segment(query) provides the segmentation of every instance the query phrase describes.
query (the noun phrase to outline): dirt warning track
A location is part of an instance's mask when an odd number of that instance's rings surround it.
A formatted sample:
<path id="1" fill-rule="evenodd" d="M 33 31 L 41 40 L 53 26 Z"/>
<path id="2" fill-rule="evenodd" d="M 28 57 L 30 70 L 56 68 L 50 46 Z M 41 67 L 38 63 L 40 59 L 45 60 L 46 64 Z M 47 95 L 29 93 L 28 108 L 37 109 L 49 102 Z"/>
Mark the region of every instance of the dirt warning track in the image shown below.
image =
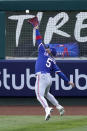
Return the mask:
<path id="1" fill-rule="evenodd" d="M 45 114 L 44 109 L 40 106 L 0 106 L 0 115 L 44 115 Z M 87 115 L 87 106 L 64 106 L 65 110 L 65 115 Z M 59 115 L 59 114 L 56 108 L 54 108 L 54 110 L 52 114 L 53 115 Z"/>

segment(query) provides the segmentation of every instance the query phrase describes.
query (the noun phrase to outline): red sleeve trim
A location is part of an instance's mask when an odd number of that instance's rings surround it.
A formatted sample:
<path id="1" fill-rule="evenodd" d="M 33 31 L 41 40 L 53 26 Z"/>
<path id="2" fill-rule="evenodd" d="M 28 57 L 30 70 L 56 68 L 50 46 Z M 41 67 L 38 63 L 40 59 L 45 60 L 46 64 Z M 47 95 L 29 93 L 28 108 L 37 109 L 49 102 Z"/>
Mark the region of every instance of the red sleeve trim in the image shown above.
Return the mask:
<path id="1" fill-rule="evenodd" d="M 36 40 L 42 39 L 42 36 L 36 36 Z"/>

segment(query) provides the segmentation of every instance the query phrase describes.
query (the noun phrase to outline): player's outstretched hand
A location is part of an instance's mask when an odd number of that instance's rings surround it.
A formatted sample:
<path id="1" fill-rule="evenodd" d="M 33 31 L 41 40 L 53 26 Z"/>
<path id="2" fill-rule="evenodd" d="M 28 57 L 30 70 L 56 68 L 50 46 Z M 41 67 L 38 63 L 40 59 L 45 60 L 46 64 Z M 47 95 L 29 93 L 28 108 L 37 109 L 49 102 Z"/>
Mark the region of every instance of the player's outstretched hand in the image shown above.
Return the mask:
<path id="1" fill-rule="evenodd" d="M 69 86 L 70 85 L 73 87 L 75 87 L 75 84 L 71 82 L 69 82 Z"/>

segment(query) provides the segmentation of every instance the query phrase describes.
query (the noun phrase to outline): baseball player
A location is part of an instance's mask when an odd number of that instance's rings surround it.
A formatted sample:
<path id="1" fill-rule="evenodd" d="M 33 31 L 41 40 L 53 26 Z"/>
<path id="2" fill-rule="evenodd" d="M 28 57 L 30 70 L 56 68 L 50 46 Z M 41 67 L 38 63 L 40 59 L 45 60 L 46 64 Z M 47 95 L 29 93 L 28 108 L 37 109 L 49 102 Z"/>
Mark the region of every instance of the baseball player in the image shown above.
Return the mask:
<path id="1" fill-rule="evenodd" d="M 48 99 L 58 110 L 61 116 L 64 115 L 64 107 L 62 107 L 52 94 L 49 92 L 51 84 L 52 84 L 52 78 L 50 74 L 52 73 L 50 72 L 55 72 L 57 74 L 65 81 L 70 85 L 73 87 L 74 87 L 74 83 L 70 82 L 63 72 L 60 69 L 56 64 L 54 57 L 55 57 L 57 53 L 55 48 L 47 48 L 46 50 L 45 46 L 42 41 L 42 37 L 41 36 L 38 27 L 39 29 L 39 23 L 37 17 L 36 17 L 29 19 L 28 22 L 31 23 L 36 31 L 36 39 L 38 47 L 38 58 L 37 58 L 35 67 L 36 79 L 35 90 L 36 96 L 38 100 L 41 104 L 45 110 L 46 114 L 45 116 L 45 120 L 49 120 L 49 119 L 51 115 L 52 110 L 53 112 L 53 108 L 49 106 L 46 99 Z"/>

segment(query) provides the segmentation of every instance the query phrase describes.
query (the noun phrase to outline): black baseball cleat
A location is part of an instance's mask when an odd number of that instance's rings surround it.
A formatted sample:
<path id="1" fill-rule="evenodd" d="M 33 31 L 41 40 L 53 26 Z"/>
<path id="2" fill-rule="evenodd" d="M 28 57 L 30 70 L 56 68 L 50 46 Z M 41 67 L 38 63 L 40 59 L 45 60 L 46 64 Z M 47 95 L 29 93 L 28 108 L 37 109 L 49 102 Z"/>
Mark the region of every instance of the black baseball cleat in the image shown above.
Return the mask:
<path id="1" fill-rule="evenodd" d="M 28 23 L 32 24 L 33 27 L 35 27 L 39 25 L 38 18 L 36 17 L 34 17 L 30 19 L 29 18 Z"/>

